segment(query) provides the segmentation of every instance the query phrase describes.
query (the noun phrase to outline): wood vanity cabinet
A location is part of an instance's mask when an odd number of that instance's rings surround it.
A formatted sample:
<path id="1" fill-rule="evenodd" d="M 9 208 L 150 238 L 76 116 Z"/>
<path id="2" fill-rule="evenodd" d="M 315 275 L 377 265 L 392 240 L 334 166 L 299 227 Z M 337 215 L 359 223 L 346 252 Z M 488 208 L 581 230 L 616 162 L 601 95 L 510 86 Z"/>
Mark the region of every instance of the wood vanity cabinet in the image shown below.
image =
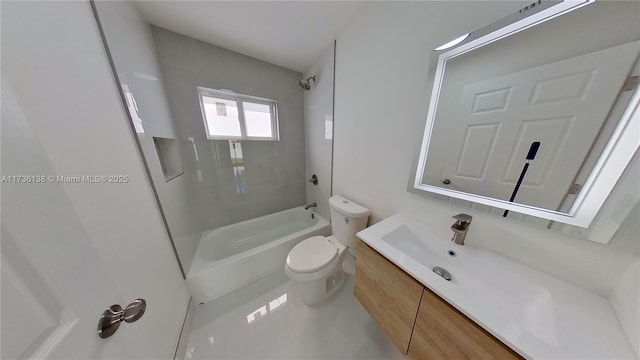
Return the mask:
<path id="1" fill-rule="evenodd" d="M 425 288 L 422 296 L 409 347 L 407 358 L 416 360 L 431 359 L 523 359 L 519 355 L 494 337 L 431 291 Z"/>
<path id="2" fill-rule="evenodd" d="M 413 327 L 424 286 L 363 242 L 359 241 L 357 253 L 354 292 L 355 296 L 374 319 L 381 327 L 400 351 L 407 353 Z"/>
<path id="3" fill-rule="evenodd" d="M 355 296 L 385 332 L 400 351 L 407 355 L 407 359 L 523 359 L 520 356 L 442 299 L 366 244 L 360 240 L 358 247 L 354 291 Z"/>

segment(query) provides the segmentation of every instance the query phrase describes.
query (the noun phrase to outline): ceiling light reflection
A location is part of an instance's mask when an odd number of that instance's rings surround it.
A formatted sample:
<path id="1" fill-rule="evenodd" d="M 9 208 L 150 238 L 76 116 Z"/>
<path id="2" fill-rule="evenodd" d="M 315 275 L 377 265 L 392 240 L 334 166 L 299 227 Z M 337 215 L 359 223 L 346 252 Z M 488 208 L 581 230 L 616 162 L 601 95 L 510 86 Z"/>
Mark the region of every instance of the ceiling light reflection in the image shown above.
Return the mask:
<path id="1" fill-rule="evenodd" d="M 251 324 L 265 316 L 269 313 L 274 311 L 280 308 L 286 304 L 288 299 L 287 293 L 285 293 L 280 296 L 268 302 L 269 311 L 266 304 L 257 309 L 252 312 L 246 316 L 248 324 Z"/>

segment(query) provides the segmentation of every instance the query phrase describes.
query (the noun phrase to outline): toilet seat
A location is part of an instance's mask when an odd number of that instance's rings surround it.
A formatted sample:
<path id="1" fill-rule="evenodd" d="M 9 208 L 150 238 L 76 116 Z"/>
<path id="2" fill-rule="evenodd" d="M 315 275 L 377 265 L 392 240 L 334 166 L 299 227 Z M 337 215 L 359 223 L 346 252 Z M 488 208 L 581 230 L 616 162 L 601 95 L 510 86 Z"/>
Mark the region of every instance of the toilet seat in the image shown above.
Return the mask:
<path id="1" fill-rule="evenodd" d="M 338 248 L 324 236 L 315 236 L 306 239 L 294 246 L 287 256 L 286 263 L 289 270 L 299 274 L 307 274 L 319 271 L 329 266 L 338 255 Z"/>

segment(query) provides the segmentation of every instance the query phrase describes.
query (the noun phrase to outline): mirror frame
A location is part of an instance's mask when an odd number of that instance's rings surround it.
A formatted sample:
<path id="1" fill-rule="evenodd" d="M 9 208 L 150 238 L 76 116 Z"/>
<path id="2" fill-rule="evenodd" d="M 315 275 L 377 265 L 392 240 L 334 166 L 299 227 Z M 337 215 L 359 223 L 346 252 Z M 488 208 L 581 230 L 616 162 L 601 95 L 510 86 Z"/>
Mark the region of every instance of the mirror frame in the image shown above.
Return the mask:
<path id="1" fill-rule="evenodd" d="M 413 185 L 414 189 L 430 192 L 476 203 L 482 204 L 558 222 L 586 228 L 590 225 L 640 145 L 640 87 L 636 88 L 612 135 L 568 213 L 531 206 L 440 187 L 422 183 L 435 116 L 447 62 L 456 57 L 567 13 L 592 3 L 596 0 L 566 0 L 558 4 L 541 10 L 531 15 L 484 34 L 469 37 L 467 41 L 438 55 L 430 101 Z"/>

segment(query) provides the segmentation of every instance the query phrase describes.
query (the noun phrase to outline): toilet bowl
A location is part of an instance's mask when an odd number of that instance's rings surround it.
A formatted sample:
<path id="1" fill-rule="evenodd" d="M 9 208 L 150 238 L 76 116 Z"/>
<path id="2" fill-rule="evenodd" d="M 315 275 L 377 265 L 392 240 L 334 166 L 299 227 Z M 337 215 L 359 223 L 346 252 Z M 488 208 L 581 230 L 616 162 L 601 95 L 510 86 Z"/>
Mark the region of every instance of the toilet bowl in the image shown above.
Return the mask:
<path id="1" fill-rule="evenodd" d="M 351 248 L 355 248 L 357 241 L 355 234 L 366 227 L 369 214 L 369 210 L 340 196 L 332 196 L 330 200 L 332 231 L 334 235 L 326 237 L 322 236 L 316 236 L 305 239 L 296 245 L 288 254 L 285 266 L 285 271 L 288 277 L 298 286 L 301 299 L 305 304 L 312 305 L 321 302 L 339 289 L 344 280 L 345 276 L 342 266 L 346 252 Z"/>

